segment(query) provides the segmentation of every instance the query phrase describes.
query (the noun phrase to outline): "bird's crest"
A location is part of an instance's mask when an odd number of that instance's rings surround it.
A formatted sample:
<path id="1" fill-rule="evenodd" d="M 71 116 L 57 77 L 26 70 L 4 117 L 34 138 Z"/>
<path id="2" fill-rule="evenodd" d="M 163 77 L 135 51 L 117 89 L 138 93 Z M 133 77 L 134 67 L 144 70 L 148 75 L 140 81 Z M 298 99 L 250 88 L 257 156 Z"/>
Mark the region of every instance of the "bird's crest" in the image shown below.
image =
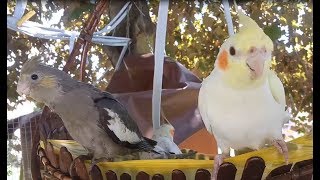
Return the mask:
<path id="1" fill-rule="evenodd" d="M 258 38 L 261 43 L 264 43 L 267 49 L 273 50 L 273 43 L 271 39 L 264 33 L 263 29 L 259 27 L 259 26 L 253 19 L 246 15 L 244 13 L 240 8 L 236 8 L 237 10 L 238 15 L 239 19 L 239 29 L 237 33 L 238 34 L 236 39 L 240 42 L 248 42 L 246 43 L 241 43 L 243 47 L 244 46 L 245 48 L 246 45 L 251 46 L 252 42 L 255 42 Z M 236 7 L 238 6 L 235 3 Z"/>
<path id="2" fill-rule="evenodd" d="M 24 73 L 32 71 L 39 65 L 40 65 L 41 60 L 41 56 L 35 56 L 25 62 L 21 69 L 21 73 Z"/>
<path id="3" fill-rule="evenodd" d="M 253 30 L 257 32 L 259 31 L 261 33 L 262 30 L 254 20 L 249 17 L 245 15 L 241 8 L 239 8 L 235 0 L 234 0 L 234 4 L 237 14 L 238 12 L 239 22 L 239 32 L 247 31 L 249 30 Z"/>
<path id="4" fill-rule="evenodd" d="M 252 33 L 254 32 L 257 33 L 261 34 L 259 33 L 264 33 L 263 31 L 254 20 L 247 16 L 240 10 L 238 10 L 239 22 L 240 26 L 239 24 L 239 32 L 245 32 L 243 31 Z"/>

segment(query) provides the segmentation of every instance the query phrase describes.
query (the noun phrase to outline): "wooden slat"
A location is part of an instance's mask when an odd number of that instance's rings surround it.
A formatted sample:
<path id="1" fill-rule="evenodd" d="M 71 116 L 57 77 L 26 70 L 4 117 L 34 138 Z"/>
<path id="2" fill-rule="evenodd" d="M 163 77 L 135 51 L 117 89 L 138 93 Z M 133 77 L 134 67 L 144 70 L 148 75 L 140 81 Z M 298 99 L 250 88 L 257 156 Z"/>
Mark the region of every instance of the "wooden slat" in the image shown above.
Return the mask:
<path id="1" fill-rule="evenodd" d="M 61 180 L 62 179 L 65 177 L 66 177 L 66 175 L 60 171 L 57 171 L 53 173 L 54 177 L 55 177 Z"/>
<path id="2" fill-rule="evenodd" d="M 67 149 L 66 147 L 61 147 L 60 150 L 59 160 L 59 164 L 61 172 L 66 173 L 64 174 L 69 174 L 69 169 L 71 164 L 73 160 L 73 158 L 71 154 Z"/>
<path id="3" fill-rule="evenodd" d="M 131 176 L 129 174 L 125 173 L 123 173 L 122 175 L 121 173 L 120 180 L 131 180 Z"/>
<path id="4" fill-rule="evenodd" d="M 289 165 L 284 165 L 279 167 L 272 170 L 266 178 L 266 180 L 276 180 L 274 179 L 280 180 L 286 178 L 287 178 L 291 179 L 291 175 L 289 173 L 291 169 L 292 165 L 293 164 L 287 164 Z"/>
<path id="5" fill-rule="evenodd" d="M 261 180 L 265 167 L 265 163 L 263 159 L 259 157 L 252 157 L 247 160 L 243 171 L 241 180 Z"/>
<path id="6" fill-rule="evenodd" d="M 269 180 L 291 180 L 292 178 L 291 173 L 289 172 L 287 173 L 282 174 L 275 176 L 274 176 L 270 178 L 267 179 Z"/>
<path id="7" fill-rule="evenodd" d="M 176 169 L 172 171 L 172 179 L 175 180 L 186 180 L 186 176 L 185 175 L 181 170 Z"/>
<path id="8" fill-rule="evenodd" d="M 40 157 L 45 156 L 45 150 L 44 149 L 40 147 L 37 152 L 37 153 L 39 156 Z"/>
<path id="9" fill-rule="evenodd" d="M 61 179 L 63 180 L 76 180 L 71 178 L 72 177 L 66 176 Z"/>
<path id="10" fill-rule="evenodd" d="M 49 141 L 46 146 L 46 151 L 42 148 L 38 148 L 38 154 L 40 158 L 42 163 L 46 166 L 47 173 L 56 178 L 63 180 L 71 180 L 71 177 L 68 176 L 68 170 L 67 165 L 64 168 L 63 165 L 67 164 L 65 162 L 69 157 L 69 165 L 72 160 L 72 156 L 65 146 L 60 149 L 60 159 L 53 156 L 52 157 L 53 147 Z M 296 163 L 291 170 L 292 164 L 286 165 L 276 168 L 270 172 L 266 179 L 279 180 L 293 179 L 302 180 L 309 180 L 312 178 L 313 170 L 313 159 L 301 161 Z M 256 180 L 261 179 L 265 168 L 265 163 L 263 159 L 259 157 L 252 157 L 247 160 L 243 171 L 241 180 Z M 237 170 L 235 166 L 231 163 L 225 161 L 220 167 L 218 174 L 218 180 L 234 180 Z M 83 158 L 82 159 L 80 156 L 73 161 L 74 170 L 74 174 L 77 176 L 72 176 L 72 179 L 89 179 L 89 175 L 85 166 Z M 195 175 L 195 180 L 209 180 L 211 175 L 209 171 L 205 169 L 198 169 Z M 103 178 L 101 171 L 98 166 L 94 165 L 90 173 L 91 179 L 98 180 L 102 180 Z M 172 180 L 185 180 L 186 178 L 185 174 L 179 169 L 172 170 Z M 150 179 L 150 175 L 145 172 L 141 171 L 136 175 L 135 179 L 140 180 L 146 180 Z M 111 180 L 117 180 L 117 175 L 113 171 L 109 171 L 105 173 L 106 179 Z M 132 178 L 128 173 L 124 173 L 120 175 L 120 180 L 131 180 Z M 160 174 L 152 175 L 152 180 L 164 180 L 164 176 Z M 58 159 L 60 164 L 61 169 L 54 167 L 50 162 Z M 46 157 L 49 157 L 53 160 L 51 160 Z"/>
<path id="11" fill-rule="evenodd" d="M 43 148 L 39 148 L 37 153 L 40 158 L 40 162 L 42 162 L 45 167 L 47 165 L 50 164 L 50 162 L 48 158 L 46 156 L 45 152 Z"/>
<path id="12" fill-rule="evenodd" d="M 72 179 L 79 179 L 79 177 L 76 171 L 75 166 L 75 162 L 73 161 L 70 166 L 69 173 L 69 174 Z"/>
<path id="13" fill-rule="evenodd" d="M 306 160 L 298 162 L 294 165 L 291 171 L 292 171 L 292 177 L 293 179 L 302 180 L 310 180 L 312 179 L 313 171 L 313 159 L 308 159 L 310 160 Z"/>
<path id="14" fill-rule="evenodd" d="M 96 165 L 94 165 L 91 170 L 90 173 L 91 179 L 94 180 L 103 180 L 103 176 L 102 176 L 100 168 Z"/>
<path id="15" fill-rule="evenodd" d="M 204 169 L 198 169 L 195 175 L 195 180 L 209 180 L 211 179 L 211 175 L 209 171 Z"/>
<path id="16" fill-rule="evenodd" d="M 89 176 L 87 172 L 86 167 L 83 161 L 84 160 L 82 160 L 78 157 L 76 158 L 75 158 L 74 162 L 74 166 L 76 174 L 80 177 L 81 180 L 87 180 L 87 179 L 89 180 Z"/>
<path id="17" fill-rule="evenodd" d="M 164 180 L 164 176 L 160 174 L 155 174 L 154 176 L 153 174 L 152 180 Z"/>
<path id="18" fill-rule="evenodd" d="M 54 149 L 52 144 L 49 142 L 47 143 L 46 144 L 46 155 L 47 157 L 50 161 L 50 163 L 53 167 L 58 168 L 59 168 L 59 157 L 54 153 Z"/>
<path id="19" fill-rule="evenodd" d="M 48 172 L 52 175 L 54 175 L 54 173 L 58 170 L 56 168 L 49 164 L 46 166 Z"/>
<path id="20" fill-rule="evenodd" d="M 106 177 L 107 180 L 117 180 L 117 176 L 116 173 L 110 170 L 105 173 Z"/>
<path id="21" fill-rule="evenodd" d="M 220 180 L 234 180 L 236 175 L 237 170 L 235 166 L 231 163 L 227 162 L 225 162 L 221 164 L 218 172 L 217 179 Z"/>
<path id="22" fill-rule="evenodd" d="M 42 158 L 41 156 L 41 161 L 45 167 L 48 165 L 50 165 L 50 162 L 48 158 L 44 156 Z"/>
<path id="23" fill-rule="evenodd" d="M 297 170 L 302 168 L 307 167 L 313 166 L 313 159 L 307 159 L 309 160 L 305 160 L 295 163 L 292 169 L 293 170 Z"/>
<path id="24" fill-rule="evenodd" d="M 142 171 L 141 171 L 136 175 L 136 179 L 139 180 L 149 180 L 150 179 L 150 175 Z"/>
<path id="25" fill-rule="evenodd" d="M 46 180 L 59 180 L 59 179 L 50 174 L 46 172 L 43 172 L 42 175 L 43 175 L 43 179 Z"/>

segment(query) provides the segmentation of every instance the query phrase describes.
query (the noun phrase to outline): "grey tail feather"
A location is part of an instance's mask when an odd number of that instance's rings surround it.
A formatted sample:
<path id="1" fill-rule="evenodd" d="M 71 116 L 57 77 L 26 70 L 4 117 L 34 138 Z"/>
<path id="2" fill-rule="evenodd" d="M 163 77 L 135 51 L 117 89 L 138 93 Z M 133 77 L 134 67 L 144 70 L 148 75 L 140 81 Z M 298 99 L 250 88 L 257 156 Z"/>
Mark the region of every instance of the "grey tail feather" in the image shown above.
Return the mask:
<path id="1" fill-rule="evenodd" d="M 157 141 L 144 137 L 144 140 L 148 142 L 151 146 L 156 146 L 157 145 Z"/>
<path id="2" fill-rule="evenodd" d="M 153 151 L 154 146 L 152 145 L 147 141 L 142 141 L 134 145 L 138 146 L 138 149 L 145 151 Z"/>
<path id="3" fill-rule="evenodd" d="M 157 151 L 153 149 L 150 151 L 156 154 L 162 154 L 162 153 Z"/>

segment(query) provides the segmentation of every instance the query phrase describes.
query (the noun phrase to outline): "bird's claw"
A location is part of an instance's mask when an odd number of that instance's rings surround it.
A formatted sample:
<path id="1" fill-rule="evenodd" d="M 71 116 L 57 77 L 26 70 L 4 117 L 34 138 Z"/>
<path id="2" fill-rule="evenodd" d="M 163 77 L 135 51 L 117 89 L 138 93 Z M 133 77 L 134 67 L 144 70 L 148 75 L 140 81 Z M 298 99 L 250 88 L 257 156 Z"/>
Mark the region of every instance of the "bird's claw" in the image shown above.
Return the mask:
<path id="1" fill-rule="evenodd" d="M 71 177 L 77 176 L 77 173 L 75 171 L 75 160 L 73 160 L 69 168 L 69 172 Z M 80 159 L 83 163 L 85 160 L 91 160 L 93 156 L 89 153 L 90 154 L 85 155 L 81 155 L 76 158 Z M 91 171 L 91 168 L 90 169 Z"/>
<path id="2" fill-rule="evenodd" d="M 222 164 L 225 157 L 225 155 L 221 154 L 217 154 L 216 156 L 215 154 L 214 161 L 214 170 L 211 176 L 211 180 L 217 180 L 218 172 L 221 164 Z"/>
<path id="3" fill-rule="evenodd" d="M 284 157 L 285 161 L 285 162 L 288 166 L 289 162 L 288 151 L 288 149 L 286 144 L 284 140 L 282 139 L 276 139 L 272 141 L 272 143 Z"/>
<path id="4" fill-rule="evenodd" d="M 105 162 L 105 161 L 109 162 L 113 162 L 114 161 L 113 158 L 109 158 L 101 157 L 103 158 L 99 158 L 97 159 L 93 158 L 91 159 L 91 163 L 89 167 L 89 174 L 91 172 L 94 166 L 101 162 Z"/>

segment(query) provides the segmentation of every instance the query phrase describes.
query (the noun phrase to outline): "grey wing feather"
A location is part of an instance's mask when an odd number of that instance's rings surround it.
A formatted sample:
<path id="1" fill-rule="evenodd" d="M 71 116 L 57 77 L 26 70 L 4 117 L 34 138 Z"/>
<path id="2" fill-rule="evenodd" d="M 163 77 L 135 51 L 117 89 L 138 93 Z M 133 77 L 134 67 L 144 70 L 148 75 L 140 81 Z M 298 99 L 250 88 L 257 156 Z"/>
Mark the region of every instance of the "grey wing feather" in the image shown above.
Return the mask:
<path id="1" fill-rule="evenodd" d="M 137 149 L 145 151 L 152 151 L 157 142 L 142 136 L 142 135 L 138 127 L 129 114 L 123 105 L 118 101 L 110 94 L 104 91 L 101 97 L 94 99 L 95 106 L 98 108 L 100 118 L 99 121 L 99 125 L 112 139 L 115 143 L 119 144 L 131 149 Z M 117 114 L 119 117 L 119 121 L 126 126 L 126 128 L 132 132 L 134 132 L 140 139 L 140 141 L 134 143 L 120 139 L 113 130 L 109 128 L 110 123 L 108 121 L 112 119 L 106 110 L 105 111 L 106 108 Z"/>

